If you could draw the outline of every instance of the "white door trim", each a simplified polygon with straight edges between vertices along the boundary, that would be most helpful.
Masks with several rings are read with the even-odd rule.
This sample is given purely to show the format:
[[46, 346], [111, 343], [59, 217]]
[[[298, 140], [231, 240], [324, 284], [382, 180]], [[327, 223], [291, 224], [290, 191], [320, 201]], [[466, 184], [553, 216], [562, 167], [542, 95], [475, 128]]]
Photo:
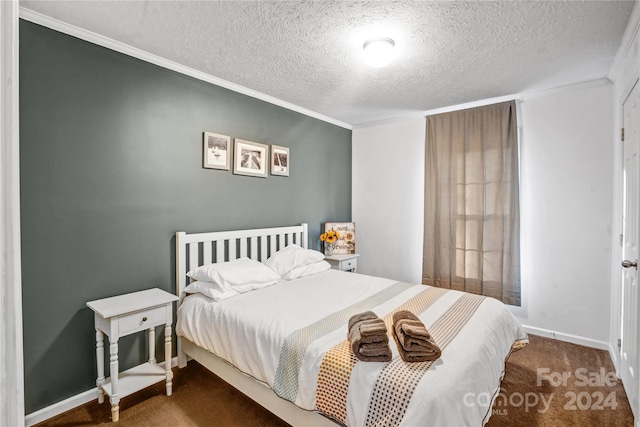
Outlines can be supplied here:
[[1, 137], [0, 150], [0, 308], [1, 312], [0, 323], [0, 426], [24, 426], [24, 374], [22, 315], [19, 187], [19, 71], [18, 67], [19, 55], [19, 9], [18, 0], [0, 1], [0, 133]]
[[[637, 78], [628, 95], [624, 97], [622, 108], [622, 123], [624, 130], [622, 167], [625, 177], [623, 181], [623, 225], [622, 258], [637, 263], [640, 237], [638, 208], [640, 193], [639, 187], [640, 183], [638, 158], [640, 146], [640, 85]], [[628, 397], [630, 405], [635, 417], [638, 418], [638, 403], [640, 355], [638, 351], [640, 347], [637, 332], [639, 302], [637, 266], [624, 268], [621, 278], [620, 307], [619, 311], [621, 315], [619, 335], [621, 339], [622, 346], [619, 352], [618, 371]]]

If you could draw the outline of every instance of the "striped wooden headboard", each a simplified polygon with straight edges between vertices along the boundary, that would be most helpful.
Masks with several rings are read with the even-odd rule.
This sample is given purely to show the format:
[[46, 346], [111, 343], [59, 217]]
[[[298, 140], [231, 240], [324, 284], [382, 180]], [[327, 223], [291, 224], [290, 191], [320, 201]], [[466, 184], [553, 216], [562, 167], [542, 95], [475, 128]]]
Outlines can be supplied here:
[[234, 260], [241, 257], [248, 257], [255, 260], [263, 261], [279, 250], [290, 244], [295, 244], [308, 249], [308, 225], [304, 223], [299, 225], [283, 227], [188, 234], [184, 232], [176, 232], [176, 293], [180, 298], [190, 279], [185, 275], [188, 271], [199, 266], [212, 263]]

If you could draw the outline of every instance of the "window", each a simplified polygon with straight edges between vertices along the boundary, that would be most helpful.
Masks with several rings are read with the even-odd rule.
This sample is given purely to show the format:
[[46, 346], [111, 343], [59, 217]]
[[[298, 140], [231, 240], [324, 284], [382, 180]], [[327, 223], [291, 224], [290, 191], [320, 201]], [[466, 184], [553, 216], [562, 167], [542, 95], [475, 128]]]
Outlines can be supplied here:
[[427, 127], [425, 181], [425, 234], [423, 260], [423, 283], [490, 296], [512, 305], [520, 305], [519, 214], [518, 145], [515, 101], [427, 117]]

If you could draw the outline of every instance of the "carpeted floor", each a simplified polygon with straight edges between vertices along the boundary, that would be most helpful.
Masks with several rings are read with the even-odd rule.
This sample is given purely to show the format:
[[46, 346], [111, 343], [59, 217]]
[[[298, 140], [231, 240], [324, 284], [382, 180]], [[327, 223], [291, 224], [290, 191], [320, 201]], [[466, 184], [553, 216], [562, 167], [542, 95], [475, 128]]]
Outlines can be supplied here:
[[[633, 416], [621, 383], [613, 374], [614, 370], [608, 352], [530, 335], [530, 345], [510, 356], [500, 393], [493, 408], [493, 414], [487, 426], [491, 427], [512, 426], [633, 426]], [[173, 427], [204, 426], [286, 426], [288, 425], [228, 385], [193, 361], [183, 370], [174, 369], [174, 394], [170, 397], [164, 396], [165, 388], [163, 382], [121, 400], [119, 427], [136, 426], [169, 426]], [[38, 427], [64, 427], [96, 425], [111, 425], [109, 401], [101, 405], [94, 401], [39, 424]], [[468, 404], [473, 404], [474, 397], [469, 396]], [[481, 401], [485, 397], [475, 397]]]
[[493, 414], [486, 427], [519, 426], [628, 426], [633, 427], [633, 415], [621, 382], [615, 375], [615, 371], [608, 352], [536, 336], [529, 335], [530, 343], [526, 348], [512, 354], [507, 363], [501, 392], [494, 404]]

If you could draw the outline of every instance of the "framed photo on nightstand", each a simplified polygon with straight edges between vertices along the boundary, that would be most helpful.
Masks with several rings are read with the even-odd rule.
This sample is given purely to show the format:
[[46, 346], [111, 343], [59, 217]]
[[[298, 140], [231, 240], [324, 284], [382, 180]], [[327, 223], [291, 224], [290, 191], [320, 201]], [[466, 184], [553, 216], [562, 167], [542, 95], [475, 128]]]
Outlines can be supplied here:
[[324, 233], [331, 230], [339, 232], [340, 238], [334, 243], [333, 250], [333, 255], [350, 254], [355, 254], [355, 240], [356, 238], [355, 223], [351, 222], [326, 222], [324, 225]]

